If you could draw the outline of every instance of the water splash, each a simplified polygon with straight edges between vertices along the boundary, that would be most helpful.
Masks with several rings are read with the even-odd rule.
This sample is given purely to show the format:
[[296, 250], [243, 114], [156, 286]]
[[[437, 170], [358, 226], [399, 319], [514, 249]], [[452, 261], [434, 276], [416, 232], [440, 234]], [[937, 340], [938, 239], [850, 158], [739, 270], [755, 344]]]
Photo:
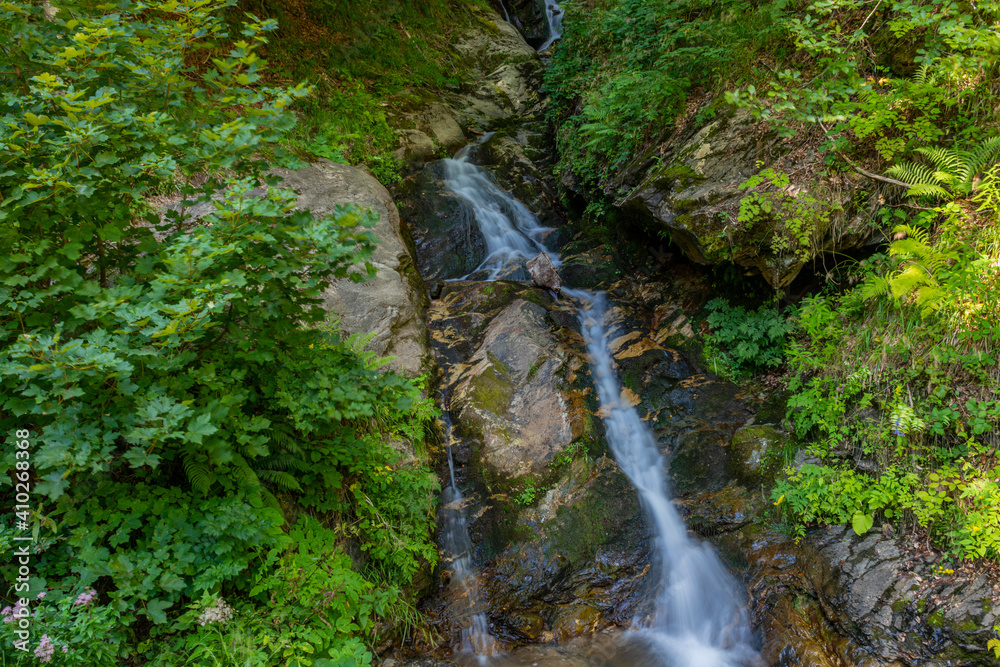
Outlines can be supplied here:
[[451, 607], [448, 618], [462, 626], [457, 650], [471, 653], [480, 657], [480, 663], [497, 652], [496, 641], [490, 632], [484, 604], [479, 591], [478, 574], [472, 561], [472, 546], [465, 510], [465, 500], [456, 482], [452, 450], [452, 425], [449, 411], [445, 408], [443, 416], [449, 472], [449, 483], [442, 492], [441, 503], [441, 532], [442, 546], [445, 553], [443, 559], [450, 565]]
[[537, 50], [541, 52], [547, 49], [558, 39], [562, 36], [562, 15], [563, 11], [555, 0], [545, 0], [545, 6], [549, 32], [548, 38]]
[[[546, 250], [542, 241], [551, 228], [541, 226], [537, 219], [525, 205], [500, 188], [485, 170], [470, 161], [472, 147], [465, 147], [452, 159], [444, 160], [444, 185], [464, 200], [471, 206], [474, 218], [485, 241], [487, 256], [475, 270], [461, 279], [496, 280], [500, 279], [523, 280], [529, 278], [523, 263]], [[558, 259], [553, 258], [553, 264], [558, 267]]]

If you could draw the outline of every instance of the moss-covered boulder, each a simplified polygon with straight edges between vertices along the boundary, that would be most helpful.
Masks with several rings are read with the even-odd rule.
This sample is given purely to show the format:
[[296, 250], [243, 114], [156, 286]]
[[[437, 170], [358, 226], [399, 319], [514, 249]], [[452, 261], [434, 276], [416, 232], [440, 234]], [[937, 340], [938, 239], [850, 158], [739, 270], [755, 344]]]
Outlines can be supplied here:
[[548, 466], [558, 454], [592, 430], [591, 417], [582, 400], [571, 392], [560, 374], [568, 355], [561, 349], [546, 320], [546, 311], [542, 306], [517, 298], [490, 322], [477, 350], [464, 366], [455, 382], [451, 406], [457, 428], [462, 435], [473, 440], [477, 464], [483, 466], [483, 475], [503, 488], [506, 482], [525, 477], [536, 479], [546, 474]]
[[742, 483], [754, 488], [764, 485], [770, 486], [780, 471], [783, 463], [785, 450], [792, 439], [788, 433], [773, 425], [756, 424], [739, 428], [733, 436], [730, 448], [730, 461], [733, 473]]
[[714, 119], [707, 123], [694, 121], [642, 155], [636, 157], [629, 167], [603, 185], [606, 193], [614, 197], [618, 206], [646, 220], [651, 227], [667, 227], [673, 240], [691, 260], [704, 264], [732, 262], [762, 275], [775, 289], [788, 285], [805, 266], [821, 253], [842, 251], [869, 241], [872, 231], [867, 222], [878, 205], [876, 196], [864, 190], [868, 183], [858, 174], [832, 176], [824, 174], [822, 161], [815, 158], [820, 135], [783, 139], [748, 113], [716, 102], [706, 115]]

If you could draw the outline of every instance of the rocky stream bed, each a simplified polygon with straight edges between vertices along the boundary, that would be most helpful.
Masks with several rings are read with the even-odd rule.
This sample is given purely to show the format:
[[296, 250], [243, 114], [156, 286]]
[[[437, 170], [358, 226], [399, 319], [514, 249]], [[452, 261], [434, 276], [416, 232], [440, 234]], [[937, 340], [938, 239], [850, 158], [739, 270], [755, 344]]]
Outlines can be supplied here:
[[[679, 262], [647, 280], [623, 275], [606, 248], [576, 239], [556, 198], [573, 185], [551, 177], [552, 143], [537, 86], [542, 63], [516, 29], [496, 15], [493, 25], [455, 45], [477, 63], [473, 79], [447, 98], [434, 98], [397, 115], [401, 155], [413, 168], [391, 195], [366, 172], [323, 162], [287, 177], [308, 203], [350, 202], [373, 208], [381, 217], [378, 278], [366, 283], [333, 285], [328, 305], [350, 330], [376, 331], [373, 350], [396, 355], [395, 368], [410, 374], [434, 372], [454, 429], [438, 453], [443, 487], [451, 476], [444, 445], [448, 444], [478, 575], [479, 604], [500, 654], [484, 662], [459, 650], [468, 619], [455, 613], [454, 554], [447, 553], [419, 591], [428, 625], [401, 644], [381, 647], [384, 664], [427, 667], [459, 663], [501, 665], [662, 665], [653, 649], [618, 643], [623, 632], [645, 624], [655, 615], [657, 539], [636, 489], [612, 455], [575, 302], [514, 272], [518, 280], [464, 280], [487, 260], [487, 248], [469, 204], [448, 186], [447, 162], [435, 158], [479, 139], [467, 159], [488, 169], [496, 187], [520, 200], [546, 230], [537, 240], [562, 255], [557, 271], [568, 287], [605, 290], [611, 305], [605, 323], [617, 332], [608, 345], [621, 386], [621, 402], [634, 407], [662, 454], [675, 506], [694, 540], [709, 542], [738, 583], [759, 657], [740, 664], [836, 666], [996, 665], [985, 648], [999, 609], [996, 577], [969, 567], [938, 575], [939, 555], [889, 529], [859, 537], [847, 526], [816, 530], [797, 541], [771, 527], [769, 488], [785, 463], [780, 411], [767, 394], [747, 394], [701, 367], [691, 344], [700, 335], [691, 320], [710, 295], [697, 264]], [[620, 200], [622, 207], [691, 230], [699, 206], [708, 206], [714, 178], [721, 189], [753, 154], [738, 117], [713, 130], [689, 131], [677, 139], [687, 172], [648, 174]], [[745, 260], [777, 285], [803, 267], [780, 267], [761, 257]], [[544, 3], [514, 2], [506, 8], [527, 26]], [[697, 262], [708, 260], [695, 232], [681, 238], [681, 250]], [[858, 244], [865, 239], [849, 235], [828, 242]]]

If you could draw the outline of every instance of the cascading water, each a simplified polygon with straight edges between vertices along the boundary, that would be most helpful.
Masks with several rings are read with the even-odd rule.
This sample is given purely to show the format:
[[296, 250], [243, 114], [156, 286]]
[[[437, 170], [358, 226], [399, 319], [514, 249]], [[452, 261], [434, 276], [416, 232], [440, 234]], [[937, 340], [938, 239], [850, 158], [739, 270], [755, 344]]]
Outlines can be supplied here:
[[[662, 665], [666, 667], [733, 667], [759, 664], [759, 657], [751, 644], [751, 632], [738, 585], [709, 545], [689, 539], [686, 528], [669, 498], [665, 461], [653, 437], [635, 409], [623, 399], [609, 343], [613, 330], [607, 327], [609, 304], [604, 294], [564, 288], [563, 294], [579, 302], [580, 320], [605, 425], [608, 443], [619, 465], [636, 488], [655, 531], [660, 581], [651, 625], [628, 634], [646, 645], [635, 665]], [[471, 276], [493, 280], [503, 276], [511, 258], [527, 258], [536, 252], [547, 251], [556, 267], [560, 260], [542, 244], [544, 229], [525, 206], [497, 187], [484, 170], [469, 161], [469, 149], [464, 149], [449, 164], [447, 185], [472, 206], [491, 256]], [[453, 494], [458, 494], [452, 475]]]
[[447, 454], [449, 469], [449, 483], [442, 492], [441, 503], [441, 535], [444, 558], [450, 566], [452, 590], [450, 616], [452, 621], [461, 625], [459, 650], [469, 652], [484, 658], [496, 652], [495, 640], [489, 631], [488, 622], [479, 590], [478, 575], [472, 562], [472, 546], [465, 510], [465, 500], [456, 482], [452, 450], [452, 425], [449, 412], [446, 407], [446, 399], [442, 397]]
[[[516, 280], [528, 278], [523, 263], [547, 249], [542, 242], [544, 236], [552, 229], [541, 226], [536, 218], [525, 205], [500, 188], [487, 172], [470, 161], [472, 147], [465, 147], [452, 159], [444, 160], [445, 186], [466, 201], [472, 207], [474, 216], [486, 244], [487, 255], [478, 268], [462, 279], [475, 279], [494, 280], [502, 278]], [[489, 139], [489, 134], [482, 141]]]
[[549, 34], [547, 39], [538, 49], [539, 52], [545, 51], [558, 39], [562, 36], [562, 10], [555, 0], [545, 0], [545, 7], [548, 24]]
[[587, 345], [593, 379], [602, 411], [608, 443], [620, 467], [636, 488], [656, 531], [661, 580], [652, 627], [642, 632], [669, 667], [704, 667], [754, 664], [757, 654], [751, 647], [751, 633], [736, 583], [708, 544], [693, 541], [688, 537], [686, 528], [669, 498], [664, 460], [651, 433], [633, 406], [623, 399], [609, 344], [614, 330], [607, 328], [608, 304], [604, 294], [564, 289], [564, 294], [579, 301], [582, 333]]

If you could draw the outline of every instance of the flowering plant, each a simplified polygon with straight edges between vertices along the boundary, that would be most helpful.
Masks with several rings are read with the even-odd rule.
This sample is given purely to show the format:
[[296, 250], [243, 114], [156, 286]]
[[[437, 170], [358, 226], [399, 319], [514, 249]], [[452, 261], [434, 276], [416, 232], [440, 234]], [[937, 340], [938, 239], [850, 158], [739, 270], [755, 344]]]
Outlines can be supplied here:
[[[5, 650], [4, 667], [45, 664], [54, 667], [72, 666], [100, 667], [116, 665], [122, 636], [114, 629], [118, 627], [118, 613], [109, 606], [97, 604], [98, 593], [93, 589], [87, 588], [75, 594], [39, 592], [33, 604], [26, 608], [18, 603], [0, 609], [0, 638]], [[25, 650], [14, 649], [20, 619], [27, 619], [31, 634]]]

